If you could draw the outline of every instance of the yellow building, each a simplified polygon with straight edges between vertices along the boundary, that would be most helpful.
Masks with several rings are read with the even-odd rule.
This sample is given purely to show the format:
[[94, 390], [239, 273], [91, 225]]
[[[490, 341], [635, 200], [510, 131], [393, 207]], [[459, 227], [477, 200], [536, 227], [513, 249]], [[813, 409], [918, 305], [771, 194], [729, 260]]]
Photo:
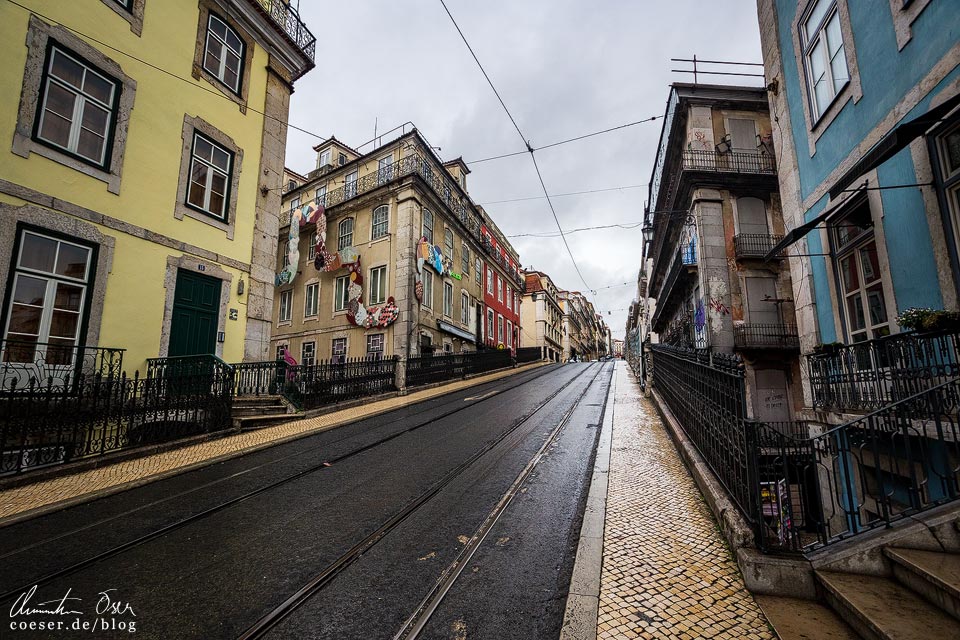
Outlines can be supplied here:
[[279, 0], [27, 0], [28, 9], [0, 2], [0, 88], [0, 140], [13, 142], [0, 161], [0, 277], [5, 286], [1, 307], [5, 361], [39, 361], [69, 365], [95, 347], [124, 349], [123, 369], [144, 371], [148, 357], [212, 353], [228, 361], [265, 358], [270, 344], [274, 272], [289, 100], [293, 82], [314, 66], [314, 38], [290, 6]]

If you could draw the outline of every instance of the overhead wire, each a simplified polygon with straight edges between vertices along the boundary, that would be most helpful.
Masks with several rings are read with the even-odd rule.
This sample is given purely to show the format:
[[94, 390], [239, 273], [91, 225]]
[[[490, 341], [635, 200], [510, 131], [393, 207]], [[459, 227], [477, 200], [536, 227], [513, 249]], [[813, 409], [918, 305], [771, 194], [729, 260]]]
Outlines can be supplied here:
[[[569, 196], [591, 194], [604, 192], [617, 191], [640, 188], [644, 188], [648, 186], [647, 184], [639, 184], [635, 185], [625, 185], [613, 187], [571, 192], [555, 194], [552, 194], [552, 198]], [[479, 203], [482, 207], [494, 204], [500, 204], [544, 199], [544, 196], [532, 196]]]
[[[626, 229], [628, 230], [637, 228], [644, 224], [642, 220], [637, 222], [613, 224], [607, 225], [599, 225], [566, 230], [562, 233], [569, 234], [578, 232], [616, 228]], [[531, 233], [507, 235], [507, 238], [531, 237], [548, 238], [557, 237], [561, 233], [555, 232], [548, 233]]]

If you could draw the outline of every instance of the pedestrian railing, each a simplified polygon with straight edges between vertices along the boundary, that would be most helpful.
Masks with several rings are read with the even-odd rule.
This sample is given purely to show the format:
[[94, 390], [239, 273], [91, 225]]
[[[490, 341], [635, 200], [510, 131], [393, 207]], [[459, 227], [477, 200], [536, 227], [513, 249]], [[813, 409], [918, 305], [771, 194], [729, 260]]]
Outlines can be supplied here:
[[5, 339], [0, 339], [0, 389], [9, 389], [12, 385], [23, 390], [33, 384], [36, 388], [50, 385], [57, 388], [64, 387], [68, 380], [74, 383], [82, 376], [118, 377], [122, 373], [124, 349], [95, 347], [81, 345], [34, 342]]
[[521, 347], [516, 350], [515, 360], [518, 364], [523, 363], [535, 362], [543, 359], [543, 349], [540, 347]]
[[491, 349], [482, 351], [464, 353], [432, 354], [408, 358], [406, 364], [406, 387], [412, 387], [464, 377], [471, 374], [476, 374], [512, 366], [513, 358], [509, 349], [498, 350]]
[[311, 409], [340, 402], [371, 396], [396, 390], [396, 369], [399, 358], [366, 358], [320, 361], [314, 364], [305, 365], [285, 366], [283, 373], [282, 394], [293, 404], [300, 409]]

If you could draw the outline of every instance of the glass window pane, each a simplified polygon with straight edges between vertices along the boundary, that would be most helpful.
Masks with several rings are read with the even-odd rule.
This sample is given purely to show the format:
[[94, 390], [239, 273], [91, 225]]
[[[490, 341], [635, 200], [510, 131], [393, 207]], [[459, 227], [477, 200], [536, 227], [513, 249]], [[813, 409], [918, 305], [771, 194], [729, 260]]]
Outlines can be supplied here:
[[239, 87], [239, 78], [237, 70], [230, 67], [229, 64], [224, 68], [223, 81], [226, 85], [235, 91], [237, 91]]
[[16, 277], [16, 285], [13, 298], [14, 302], [32, 305], [42, 306], [44, 301], [46, 289], [47, 281], [43, 279], [18, 274]]
[[84, 67], [80, 64], [59, 51], [54, 50], [50, 74], [80, 90], [83, 85]]
[[215, 171], [211, 175], [211, 189], [213, 193], [223, 197], [226, 192], [226, 180], [225, 176]]
[[88, 70], [84, 82], [84, 91], [90, 96], [109, 106], [112, 106], [112, 95], [114, 87], [113, 83]]
[[53, 272], [58, 242], [54, 240], [26, 232], [23, 236], [19, 266], [49, 273]]
[[942, 146], [946, 168], [948, 176], [960, 169], [960, 128], [956, 128], [943, 138]]
[[76, 337], [77, 330], [79, 323], [79, 313], [55, 310], [52, 315], [50, 330], [50, 337], [68, 338], [72, 339]]
[[229, 153], [218, 147], [214, 147], [212, 153], [212, 164], [221, 169], [225, 173], [229, 173], [230, 157]]
[[835, 94], [833, 89], [827, 80], [824, 77], [814, 88], [814, 90], [818, 114], [822, 114], [829, 106], [832, 99]]
[[223, 215], [225, 200], [223, 195], [212, 191], [210, 194], [210, 199], [209, 210], [210, 212], [219, 216]]
[[92, 102], [87, 101], [83, 110], [82, 125], [89, 130], [104, 136], [106, 135], [109, 116], [109, 112]]
[[864, 246], [859, 249], [861, 265], [864, 284], [869, 283], [879, 278], [880, 274], [879, 263], [875, 241], [870, 243]]
[[86, 248], [66, 243], [60, 243], [59, 252], [57, 260], [56, 271], [59, 275], [81, 279], [85, 278], [87, 274], [87, 266], [90, 255], [90, 250]]
[[884, 297], [881, 284], [877, 284], [867, 290], [867, 301], [869, 309], [870, 322], [872, 326], [888, 322], [884, 301]]
[[47, 92], [45, 108], [50, 111], [61, 116], [68, 121], [72, 120], [76, 98], [76, 94], [71, 92], [59, 85], [53, 82], [49, 82], [47, 86]]
[[204, 180], [203, 182], [199, 181], [191, 181], [188, 197], [188, 203], [199, 208], [203, 208], [204, 204], [206, 189]]
[[225, 23], [215, 16], [210, 16], [209, 26], [209, 30], [221, 38], [221, 39], [226, 40], [227, 33], [228, 29]]
[[201, 137], [195, 136], [194, 150], [193, 155], [210, 162], [213, 154], [213, 146], [208, 141]]
[[232, 29], [227, 31], [226, 36], [226, 42], [229, 47], [235, 52], [239, 54], [242, 49], [242, 42]]
[[828, 51], [831, 58], [842, 48], [843, 44], [839, 20], [839, 15], [836, 11], [827, 23], [825, 30]]
[[82, 128], [78, 141], [77, 154], [84, 157], [99, 163], [102, 161], [102, 153], [105, 142], [105, 138], [98, 134], [94, 133]]
[[854, 331], [865, 328], [865, 317], [860, 292], [847, 298], [848, 312], [851, 330]]
[[7, 339], [15, 342], [8, 342], [5, 346], [2, 360], [5, 362], [34, 362], [35, 348], [33, 345], [37, 342], [37, 337], [25, 335], [15, 334], [11, 332], [7, 334]]
[[821, 37], [815, 44], [809, 56], [811, 67], [811, 73], [814, 83], [817, 83], [823, 76], [825, 72], [825, 64], [826, 58], [824, 54], [824, 42]]
[[830, 0], [819, 0], [810, 11], [804, 25], [804, 30], [808, 41], [813, 37], [815, 31], [822, 21], [831, 5]]
[[847, 70], [846, 60], [842, 48], [831, 61], [831, 71], [833, 78], [834, 94], [838, 93], [843, 86], [849, 81], [849, 74]]
[[204, 67], [207, 71], [216, 76], [219, 77], [219, 72], [221, 61], [221, 57], [220, 45], [211, 39], [204, 58]]
[[79, 312], [81, 308], [84, 287], [62, 283], [58, 283], [54, 303], [54, 308], [67, 311]]
[[39, 137], [50, 142], [65, 148], [68, 146], [70, 133], [71, 121], [64, 118], [45, 109], [43, 114]]
[[11, 307], [11, 312], [9, 324], [9, 331], [19, 333], [35, 335], [39, 334], [42, 312], [42, 308], [36, 307], [13, 304]]

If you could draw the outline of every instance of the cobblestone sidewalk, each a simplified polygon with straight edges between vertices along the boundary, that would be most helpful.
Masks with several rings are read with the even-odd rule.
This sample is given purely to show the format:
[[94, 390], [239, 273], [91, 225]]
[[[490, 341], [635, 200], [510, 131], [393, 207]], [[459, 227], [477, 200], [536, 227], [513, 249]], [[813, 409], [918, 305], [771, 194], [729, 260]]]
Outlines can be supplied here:
[[407, 405], [530, 370], [530, 365], [519, 369], [503, 371], [383, 400], [311, 418], [292, 421], [275, 426], [209, 441], [69, 475], [38, 482], [0, 492], [0, 525], [5, 518], [58, 503], [82, 501], [96, 494], [110, 493], [181, 472], [188, 468], [239, 455], [309, 434], [330, 429]]
[[639, 387], [624, 362], [618, 362], [608, 494], [607, 498], [597, 637], [601, 639], [624, 638], [756, 640], [776, 640], [755, 600], [745, 587], [738, 569], [707, 507], [650, 401], [642, 397]]

